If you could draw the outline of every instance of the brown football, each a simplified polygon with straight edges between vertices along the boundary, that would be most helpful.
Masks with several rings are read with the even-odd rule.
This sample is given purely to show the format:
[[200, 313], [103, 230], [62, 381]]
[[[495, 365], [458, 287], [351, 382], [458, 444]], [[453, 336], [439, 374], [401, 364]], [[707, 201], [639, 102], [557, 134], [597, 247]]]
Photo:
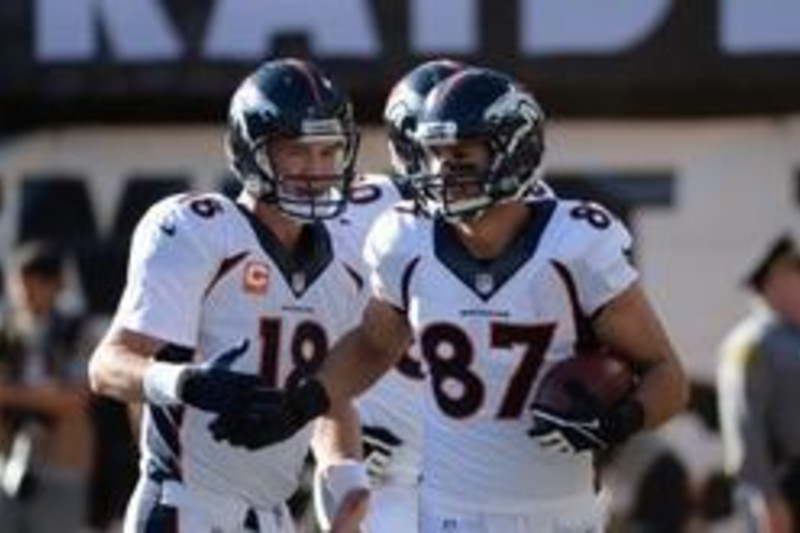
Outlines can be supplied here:
[[535, 394], [533, 405], [561, 415], [580, 416], [589, 408], [579, 394], [574, 393], [578, 389], [583, 389], [604, 409], [613, 408], [632, 392], [636, 384], [636, 375], [627, 362], [609, 350], [606, 349], [583, 353], [579, 353], [552, 366], [542, 380]]

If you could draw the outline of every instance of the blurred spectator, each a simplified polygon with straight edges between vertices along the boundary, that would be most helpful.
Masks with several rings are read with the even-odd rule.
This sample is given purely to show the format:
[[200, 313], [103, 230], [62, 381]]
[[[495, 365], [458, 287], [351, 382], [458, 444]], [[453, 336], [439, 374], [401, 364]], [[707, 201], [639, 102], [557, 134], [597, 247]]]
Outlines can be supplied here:
[[639, 483], [637, 495], [631, 510], [629, 526], [626, 530], [656, 533], [672, 533], [686, 531], [693, 513], [691, 497], [689, 473], [682, 461], [673, 453], [664, 452], [657, 457], [645, 472]]
[[718, 532], [733, 533], [744, 531], [744, 524], [735, 511], [732, 500], [733, 479], [727, 474], [719, 470], [709, 474], [698, 488], [696, 498], [696, 512], [704, 527], [703, 531], [709, 533]]
[[716, 387], [699, 379], [691, 382], [691, 393], [689, 407], [656, 432], [638, 436], [616, 451], [603, 466], [603, 480], [610, 493], [613, 524], [610, 530], [622, 532], [690, 532], [694, 531], [736, 533], [743, 531], [740, 518], [732, 508], [730, 477], [722, 472], [721, 445], [717, 412]]
[[749, 270], [745, 279], [746, 285], [755, 297], [753, 311], [729, 333], [721, 347], [718, 380], [721, 422], [727, 470], [736, 478], [735, 500], [747, 517], [750, 531], [781, 533], [795, 531], [800, 525], [800, 482], [800, 389], [800, 257], [792, 237], [784, 234], [775, 240]]
[[86, 410], [87, 389], [84, 354], [89, 353], [82, 339], [83, 321], [81, 317], [60, 309], [58, 304], [64, 285], [62, 257], [54, 247], [38, 242], [26, 244], [17, 249], [6, 266], [7, 304], [0, 317], [0, 528], [10, 533], [29, 533], [72, 532], [81, 530], [85, 521], [87, 472], [91, 457], [91, 432]]

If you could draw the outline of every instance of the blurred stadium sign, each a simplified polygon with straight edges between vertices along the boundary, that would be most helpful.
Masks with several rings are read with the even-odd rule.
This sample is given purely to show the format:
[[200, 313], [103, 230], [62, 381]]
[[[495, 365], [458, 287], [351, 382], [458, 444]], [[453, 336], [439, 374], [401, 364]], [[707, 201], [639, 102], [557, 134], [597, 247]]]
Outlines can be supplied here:
[[220, 119], [229, 94], [240, 77], [264, 57], [287, 54], [310, 56], [322, 62], [355, 95], [364, 119], [376, 119], [384, 98], [394, 80], [421, 59], [442, 55], [506, 69], [532, 85], [552, 114], [574, 116], [648, 116], [776, 112], [800, 109], [800, 3], [790, 0], [695, 0], [687, 3], [662, 0], [411, 0], [390, 2], [377, 0], [65, 0], [17, 0], [0, 4], [0, 112], [6, 127], [55, 120], [119, 120]]

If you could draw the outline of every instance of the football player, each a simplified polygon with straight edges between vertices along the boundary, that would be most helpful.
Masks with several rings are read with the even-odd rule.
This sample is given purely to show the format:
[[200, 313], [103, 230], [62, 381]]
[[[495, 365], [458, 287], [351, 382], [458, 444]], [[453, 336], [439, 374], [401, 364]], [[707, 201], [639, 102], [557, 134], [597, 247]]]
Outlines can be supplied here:
[[[423, 376], [418, 356], [413, 348], [398, 364], [358, 400], [358, 410], [362, 424], [363, 452], [371, 483], [370, 507], [362, 529], [368, 533], [405, 533], [417, 520], [421, 435], [421, 383]], [[392, 175], [368, 174], [353, 183], [350, 205], [341, 220], [348, 228], [354, 244], [360, 254], [368, 231], [378, 216], [387, 209], [397, 209], [414, 212], [413, 193], [410, 186], [411, 177], [419, 173], [422, 167], [422, 152], [412, 136], [425, 97], [438, 84], [465, 66], [449, 59], [436, 59], [422, 63], [407, 73], [396, 83], [387, 100], [383, 114], [393, 169]], [[329, 523], [325, 496], [318, 481], [315, 490], [315, 506], [319, 522], [324, 530]], [[370, 294], [366, 287], [364, 304]]]
[[[228, 159], [244, 188], [235, 202], [219, 194], [182, 194], [157, 202], [137, 225], [132, 242], [127, 283], [112, 324], [91, 358], [90, 377], [94, 391], [128, 402], [144, 401], [141, 476], [127, 513], [125, 531], [227, 532], [232, 531], [290, 532], [295, 529], [284, 502], [296, 490], [313, 429], [306, 423], [325, 411], [332, 468], [329, 475], [341, 514], [337, 516], [339, 531], [355, 531], [365, 511], [368, 481], [361, 462], [357, 414], [346, 402], [332, 405], [319, 381], [305, 379], [318, 368], [331, 343], [352, 324], [359, 312], [357, 286], [325, 221], [339, 215], [346, 202], [359, 142], [350, 102], [326, 75], [311, 63], [293, 59], [268, 60], [243, 81], [231, 98], [226, 143]], [[296, 408], [282, 422], [292, 427], [293, 437], [273, 446], [259, 437], [258, 416], [265, 410], [289, 403]]]
[[[405, 351], [414, 338], [425, 364], [420, 529], [424, 532], [512, 532], [603, 531], [604, 513], [595, 489], [592, 452], [619, 444], [636, 431], [657, 426], [679, 411], [687, 400], [686, 378], [662, 325], [653, 310], [627, 255], [632, 240], [620, 221], [601, 206], [591, 202], [528, 198], [536, 185], [544, 149], [544, 115], [533, 96], [508, 77], [487, 69], [465, 69], [448, 78], [427, 95], [414, 136], [425, 152], [423, 172], [412, 181], [416, 199], [429, 218], [391, 211], [384, 212], [371, 231], [366, 244], [373, 294], [359, 326], [339, 340], [317, 376], [331, 400], [345, 398], [360, 391], [378, 369], [363, 369], [368, 353], [380, 359]], [[578, 419], [529, 410], [539, 379], [554, 363], [577, 354], [586, 343], [600, 341], [626, 356], [639, 374], [637, 389], [617, 406]], [[583, 390], [573, 390], [577, 398], [592, 403]]]
[[[428, 96], [415, 136], [426, 152], [425, 172], [415, 185], [420, 205], [433, 216], [428, 228], [388, 217], [377, 226], [372, 243], [376, 297], [403, 309], [418, 338], [430, 377], [424, 432], [421, 520], [422, 531], [517, 531], [603, 530], [603, 514], [594, 491], [591, 454], [586, 451], [617, 444], [642, 427], [660, 423], [680, 409], [686, 396], [685, 379], [672, 349], [637, 280], [637, 274], [626, 258], [631, 238], [616, 218], [597, 204], [552, 199], [533, 202], [526, 199], [537, 180], [544, 148], [544, 115], [533, 96], [504, 75], [477, 68], [459, 73]], [[554, 362], [574, 354], [595, 336], [629, 356], [642, 374], [638, 393], [610, 413], [598, 413], [590, 420], [571, 420], [527, 411], [537, 380]]]

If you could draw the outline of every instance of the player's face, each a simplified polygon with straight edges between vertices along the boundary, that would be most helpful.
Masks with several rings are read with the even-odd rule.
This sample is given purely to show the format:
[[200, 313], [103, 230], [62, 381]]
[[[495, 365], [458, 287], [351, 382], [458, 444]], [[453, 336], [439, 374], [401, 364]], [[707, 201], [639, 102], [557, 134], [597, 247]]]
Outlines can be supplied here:
[[427, 167], [432, 175], [442, 177], [444, 185], [444, 201], [451, 203], [478, 196], [482, 191], [483, 176], [487, 169], [489, 158], [489, 150], [482, 141], [463, 141], [453, 145], [437, 146], [429, 148], [426, 155]]
[[286, 191], [297, 196], [309, 196], [314, 197], [328, 193], [333, 184], [332, 180], [337, 180], [344, 164], [345, 145], [343, 141], [337, 140], [310, 140], [302, 139], [277, 139], [267, 145], [258, 152], [259, 164], [263, 164], [263, 158], [269, 156], [274, 172], [278, 177]]

